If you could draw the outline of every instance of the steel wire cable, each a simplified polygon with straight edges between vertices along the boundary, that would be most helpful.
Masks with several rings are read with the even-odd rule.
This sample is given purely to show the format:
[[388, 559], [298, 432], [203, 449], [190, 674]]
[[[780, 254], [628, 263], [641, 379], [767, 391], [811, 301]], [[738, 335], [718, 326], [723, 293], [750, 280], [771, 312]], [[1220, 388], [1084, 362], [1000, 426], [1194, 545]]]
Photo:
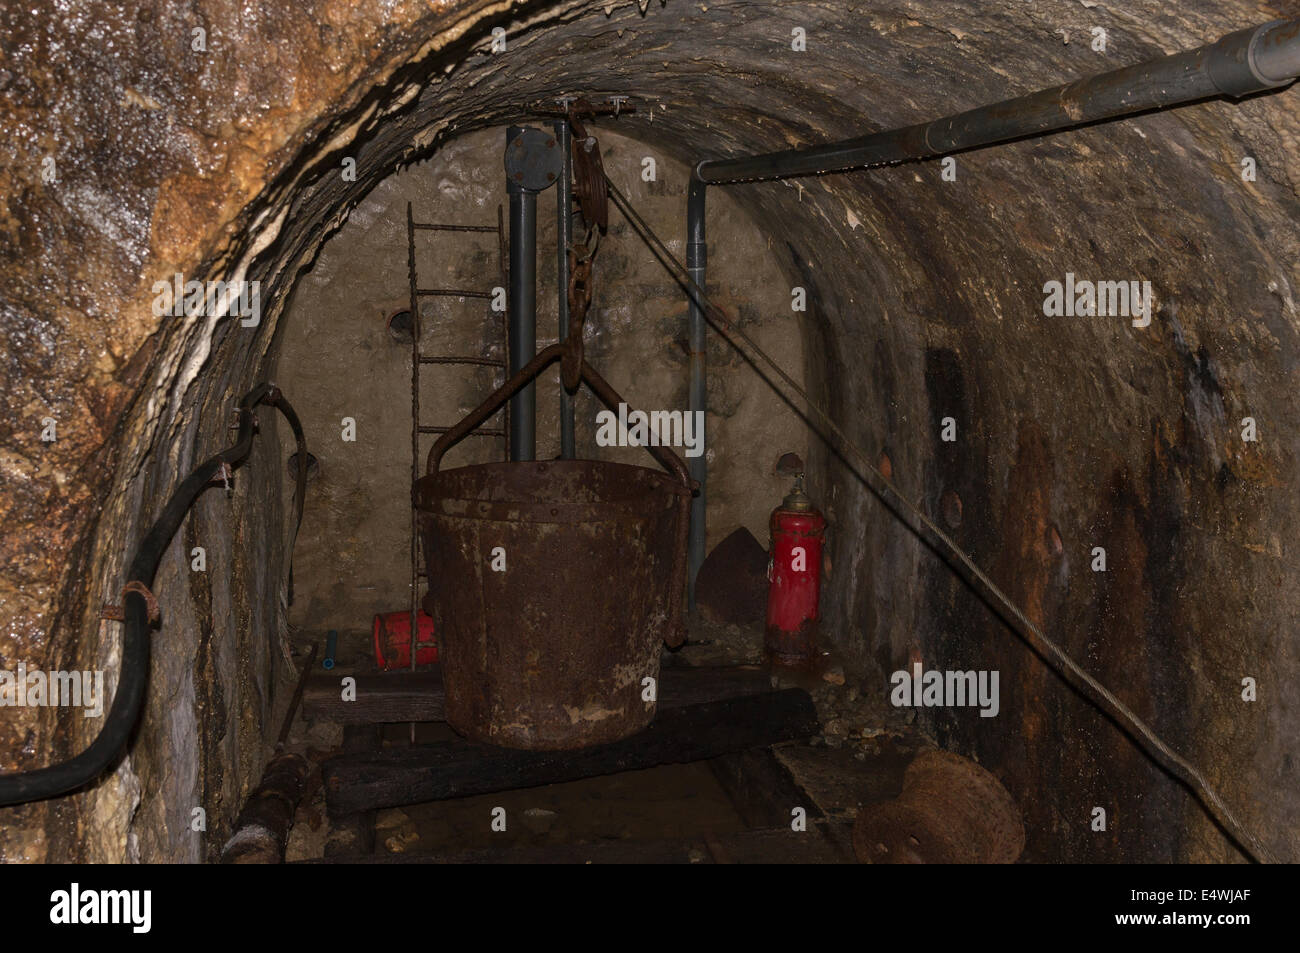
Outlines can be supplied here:
[[[1277, 863], [1275, 856], [1252, 831], [1246, 828], [1198, 769], [1172, 749], [1135, 713], [1038, 628], [1006, 593], [941, 529], [902, 494], [869, 460], [864, 452], [790, 376], [715, 304], [611, 180], [607, 182], [609, 194], [626, 218], [677, 281], [700, 306], [708, 322], [742, 354], [781, 396], [795, 406], [791, 392], [817, 417], [827, 432], [818, 433], [843, 458], [846, 453], [862, 468], [853, 471], [897, 517], [933, 549], [1031, 649], [1092, 704], [1117, 724], [1160, 766], [1189, 789], [1208, 814], [1248, 858], [1254, 862]], [[755, 356], [770, 368], [789, 389], [785, 394], [759, 369]]]

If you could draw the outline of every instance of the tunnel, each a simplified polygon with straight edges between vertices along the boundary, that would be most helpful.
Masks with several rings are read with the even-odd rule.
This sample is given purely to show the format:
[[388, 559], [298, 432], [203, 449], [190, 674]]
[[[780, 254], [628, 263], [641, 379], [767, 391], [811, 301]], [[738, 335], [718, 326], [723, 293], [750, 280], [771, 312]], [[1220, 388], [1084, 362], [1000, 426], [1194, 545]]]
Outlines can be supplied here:
[[[1065, 864], [1294, 862], [1300, 851], [1296, 732], [1300, 575], [1289, 541], [1299, 530], [1296, 376], [1300, 112], [1290, 80], [1250, 45], [1195, 60], [1213, 85], [1178, 98], [1179, 74], [1126, 72], [1111, 115], [1096, 114], [1083, 86], [972, 123], [922, 124], [1195, 51], [1298, 16], [1293, 2], [1078, 3], [1068, 0], [485, 2], [147, 2], [4, 10], [3, 376], [0, 670], [101, 675], [97, 712], [0, 696], [0, 781], [68, 761], [91, 746], [128, 678], [141, 696], [127, 736], [89, 780], [0, 808], [0, 858], [11, 863], [217, 863], [238, 840], [249, 803], [290, 749], [310, 776], [278, 843], [278, 859], [465, 850], [578, 860], [591, 839], [681, 843], [694, 860], [748, 855], [747, 833], [810, 816], [845, 860], [892, 861], [885, 830], [902, 809], [934, 815], [950, 849], [927, 859]], [[427, 454], [535, 354], [558, 348], [531, 390], [447, 449], [443, 468], [587, 460], [662, 470], [644, 445], [600, 438], [603, 403], [589, 386], [562, 398], [573, 326], [588, 364], [630, 408], [703, 413], [702, 443], [677, 446], [691, 488], [652, 587], [686, 643], [654, 654], [664, 698], [649, 730], [659, 741], [695, 707], [757, 733], [744, 750], [708, 750], [709, 729], [685, 732], [703, 755], [545, 779], [463, 795], [341, 808], [328, 802], [349, 763], [466, 739], [421, 710], [446, 647], [419, 626], [429, 558], [414, 520]], [[774, 663], [768, 622], [779, 515], [818, 515], [816, 639], [800, 665]], [[532, 599], [576, 613], [602, 599], [623, 604], [618, 563], [597, 578], [565, 572], [563, 561], [514, 562], [507, 576], [525, 640]], [[152, 579], [133, 579], [133, 560], [196, 468], [235, 445], [175, 512]], [[667, 705], [668, 687], [729, 667], [765, 691]], [[404, 678], [398, 715], [340, 716], [339, 691]], [[926, 672], [991, 676], [992, 697], [922, 699]], [[810, 726], [760, 739], [761, 706], [795, 705]], [[567, 280], [590, 254], [590, 298], [576, 327]], [[147, 670], [129, 677], [128, 629], [148, 617]], [[610, 184], [603, 234], [585, 203], [595, 174]], [[562, 154], [580, 169], [573, 204], [559, 197]], [[737, 798], [761, 778], [777, 793], [760, 805]], [[494, 838], [498, 802], [513, 833]], [[973, 822], [957, 801], [985, 798]], [[195, 281], [207, 307], [182, 305]]]

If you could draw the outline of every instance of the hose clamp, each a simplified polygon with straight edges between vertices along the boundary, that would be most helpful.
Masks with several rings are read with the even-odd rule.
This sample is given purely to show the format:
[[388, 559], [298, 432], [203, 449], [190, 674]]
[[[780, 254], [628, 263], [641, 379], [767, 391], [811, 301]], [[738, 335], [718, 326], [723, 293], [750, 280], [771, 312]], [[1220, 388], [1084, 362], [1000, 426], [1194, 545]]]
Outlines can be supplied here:
[[145, 602], [149, 626], [156, 626], [160, 621], [160, 611], [156, 598], [146, 585], [138, 580], [132, 580], [123, 587], [122, 594], [122, 603], [118, 604], [105, 603], [102, 608], [101, 618], [107, 620], [125, 622], [125, 596], [129, 593], [137, 593]]

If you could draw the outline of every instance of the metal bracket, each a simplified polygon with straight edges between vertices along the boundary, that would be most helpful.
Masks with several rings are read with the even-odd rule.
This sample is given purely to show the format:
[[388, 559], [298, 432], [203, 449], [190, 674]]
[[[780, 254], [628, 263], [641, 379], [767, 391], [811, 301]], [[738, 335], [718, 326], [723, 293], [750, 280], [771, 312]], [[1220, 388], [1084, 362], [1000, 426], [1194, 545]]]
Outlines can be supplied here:
[[156, 598], [150, 590], [141, 582], [133, 579], [122, 588], [123, 602], [118, 604], [104, 603], [101, 612], [101, 619], [121, 622], [125, 621], [124, 605], [126, 593], [135, 592], [143, 598], [146, 604], [148, 623], [156, 626], [160, 620], [160, 612]]

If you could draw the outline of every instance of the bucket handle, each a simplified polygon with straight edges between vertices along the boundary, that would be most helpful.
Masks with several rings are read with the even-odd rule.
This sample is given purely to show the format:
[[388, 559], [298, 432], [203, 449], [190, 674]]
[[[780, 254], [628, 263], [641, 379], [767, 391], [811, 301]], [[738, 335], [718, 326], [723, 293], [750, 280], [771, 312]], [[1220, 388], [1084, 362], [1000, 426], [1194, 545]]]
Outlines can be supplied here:
[[[661, 446], [647, 446], [647, 450], [669, 473], [679, 485], [675, 490], [678, 497], [676, 534], [677, 538], [671, 577], [671, 608], [667, 645], [675, 648], [684, 642], [686, 633], [682, 621], [682, 593], [685, 586], [686, 556], [690, 500], [697, 485], [689, 476], [685, 463], [671, 449]], [[544, 349], [492, 394], [476, 409], [439, 437], [430, 451], [426, 463], [426, 476], [438, 472], [442, 458], [447, 450], [491, 417], [506, 401], [530, 382], [546, 367], [563, 357], [569, 351], [565, 342], [559, 342]], [[611, 410], [617, 412], [618, 405], [625, 402], [601, 376], [583, 359], [580, 366], [581, 378], [598, 398]]]
[[[451, 447], [485, 422], [510, 398], [535, 378], [546, 367], [563, 357], [567, 349], [566, 343], [562, 342], [545, 348], [511, 378], [493, 393], [477, 408], [438, 438], [428, 455], [426, 465], [426, 476], [438, 472], [442, 457]], [[690, 495], [694, 488], [684, 461], [670, 449], [660, 446], [647, 446], [648, 450]], [[584, 360], [581, 364], [581, 378], [598, 398], [611, 410], [617, 412], [618, 405], [625, 402], [601, 376]]]

